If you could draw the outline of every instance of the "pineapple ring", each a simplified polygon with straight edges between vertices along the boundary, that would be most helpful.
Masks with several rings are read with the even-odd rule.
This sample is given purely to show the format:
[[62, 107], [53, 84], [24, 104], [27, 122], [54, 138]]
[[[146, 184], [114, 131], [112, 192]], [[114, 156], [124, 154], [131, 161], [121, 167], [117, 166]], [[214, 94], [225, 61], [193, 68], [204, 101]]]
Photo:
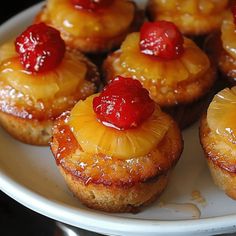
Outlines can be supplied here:
[[208, 125], [211, 130], [216, 132], [216, 133], [225, 137], [229, 139], [229, 141], [235, 144], [236, 142], [236, 112], [235, 114], [236, 106], [236, 86], [231, 89], [227, 88], [221, 91], [217, 94], [215, 96], [208, 109], [207, 115], [207, 119]]
[[156, 108], [152, 116], [138, 127], [131, 129], [121, 131], [104, 125], [98, 121], [92, 107], [93, 98], [98, 94], [91, 96], [84, 101], [79, 101], [72, 110], [68, 123], [72, 131], [83, 151], [94, 154], [102, 153], [106, 155], [123, 159], [128, 159], [145, 155], [152, 151], [162, 139], [170, 127], [172, 121], [170, 117], [161, 111], [159, 107]]
[[168, 60], [154, 59], [147, 55], [142, 54], [139, 47], [140, 35], [139, 33], [133, 33], [128, 35], [121, 47], [120, 63], [121, 69], [121, 73], [125, 73], [128, 69], [130, 75], [133, 77], [153, 81], [160, 81], [168, 85], [172, 85], [184, 80], [192, 79], [197, 78], [201, 75], [205, 73], [210, 66], [209, 60], [205, 53], [200, 50], [190, 39], [184, 38], [184, 53], [180, 58], [172, 60]]
[[135, 12], [135, 8], [134, 4], [129, 1], [125, 1], [115, 0], [113, 4], [106, 9], [104, 9], [100, 12], [96, 13], [80, 10], [74, 8], [70, 1], [66, 0], [49, 0], [47, 6], [47, 10], [50, 20], [54, 26], [67, 32], [74, 36], [79, 37], [113, 37], [120, 34], [129, 27], [133, 20]]
[[31, 73], [24, 70], [19, 60], [18, 54], [15, 51], [13, 42], [9, 42], [0, 48], [0, 76], [1, 80], [23, 94], [31, 97], [35, 102], [41, 100], [47, 100], [52, 99], [56, 97], [73, 94], [79, 86], [83, 81], [87, 72], [87, 68], [85, 63], [73, 58], [70, 52], [67, 51], [60, 65], [54, 69], [48, 72], [44, 73]]
[[221, 32], [221, 37], [223, 45], [223, 48], [234, 58], [236, 58], [236, 49], [235, 51], [236, 45], [236, 27], [234, 23], [233, 17], [231, 12], [227, 12], [227, 13], [222, 23]]
[[177, 0], [166, 0], [164, 1], [156, 0], [155, 3], [158, 7], [157, 9], [160, 14], [163, 13], [169, 14], [167, 13], [172, 12], [179, 12], [183, 14], [185, 13], [190, 14], [206, 14], [206, 15], [220, 12], [225, 9], [228, 3], [228, 0]]
[[207, 34], [214, 31], [219, 29], [222, 21], [223, 15], [228, 6], [229, 2], [228, 0], [149, 0], [148, 9], [151, 16], [152, 20], [156, 21], [159, 20], [164, 20], [174, 22], [184, 34], [191, 35], [198, 35]]

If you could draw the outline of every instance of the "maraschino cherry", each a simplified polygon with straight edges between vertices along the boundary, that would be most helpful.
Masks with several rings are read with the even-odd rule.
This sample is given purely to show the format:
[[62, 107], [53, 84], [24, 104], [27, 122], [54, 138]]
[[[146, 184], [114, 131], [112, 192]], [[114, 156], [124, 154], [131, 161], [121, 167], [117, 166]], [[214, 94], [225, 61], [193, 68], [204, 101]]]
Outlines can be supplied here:
[[98, 9], [107, 7], [111, 5], [113, 1], [114, 0], [71, 0], [72, 4], [76, 7], [74, 8], [87, 10], [91, 11], [94, 11]]
[[145, 22], [142, 26], [140, 32], [140, 49], [142, 53], [148, 55], [156, 57], [156, 58], [169, 60], [179, 58], [184, 51], [183, 43], [184, 43], [183, 37], [181, 33], [176, 26], [172, 22], [164, 21], [158, 21], [156, 22]]
[[43, 23], [38, 23], [40, 24], [35, 24], [30, 26], [20, 35], [16, 38], [15, 45], [16, 50], [20, 56], [20, 61], [26, 70], [32, 72], [45, 72], [50, 70], [56, 67], [61, 61], [64, 55], [65, 51], [65, 44], [63, 40], [60, 35], [59, 31]]
[[102, 122], [105, 125], [122, 130], [133, 128], [138, 126], [147, 119], [151, 116], [154, 111], [155, 107], [155, 103], [149, 96], [149, 92], [144, 88], [142, 86], [140, 82], [131, 78], [126, 78], [119, 76], [113, 79], [111, 83], [106, 86], [99, 96], [94, 98], [93, 103], [93, 109], [97, 116], [98, 120]]

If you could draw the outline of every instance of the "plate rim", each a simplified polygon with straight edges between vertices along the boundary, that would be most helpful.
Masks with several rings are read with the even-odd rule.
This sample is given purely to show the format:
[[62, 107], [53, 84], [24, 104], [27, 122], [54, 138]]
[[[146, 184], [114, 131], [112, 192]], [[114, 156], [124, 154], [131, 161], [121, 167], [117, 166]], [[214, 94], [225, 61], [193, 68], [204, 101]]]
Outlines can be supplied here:
[[[181, 235], [195, 232], [196, 233], [202, 233], [207, 232], [209, 233], [218, 232], [218, 229], [225, 230], [236, 229], [236, 214], [233, 214], [222, 216], [211, 217], [202, 219], [176, 220], [156, 220], [128, 218], [120, 216], [107, 215], [106, 213], [100, 212], [93, 212], [89, 209], [79, 209], [56, 201], [50, 200], [32, 191], [18, 183], [0, 171], [0, 185], [3, 192], [21, 204], [39, 213], [48, 217], [73, 226], [78, 227], [96, 232], [107, 233], [114, 231], [114, 227], [121, 229], [125, 227], [126, 231], [120, 230], [114, 232], [125, 233], [165, 233], [175, 233], [176, 235], [181, 232]], [[80, 217], [79, 224], [77, 220], [71, 221], [71, 219], [78, 217], [78, 211]], [[104, 222], [109, 222], [109, 227], [102, 227]], [[60, 217], [62, 212], [64, 215], [63, 219]], [[89, 224], [83, 224], [80, 222], [89, 222]], [[46, 212], [42, 209], [47, 209], [47, 214]], [[92, 219], [96, 217], [96, 221]], [[69, 207], [70, 211], [67, 211]]]
[[[48, 217], [73, 226], [96, 232], [105, 233], [131, 233], [135, 235], [139, 234], [156, 233], [161, 233], [166, 234], [175, 233], [175, 235], [180, 235], [192, 233], [205, 233], [207, 234], [221, 231], [224, 232], [228, 232], [231, 230], [236, 230], [236, 214], [232, 214], [221, 216], [210, 217], [201, 219], [175, 220], [156, 220], [129, 218], [123, 216], [111, 215], [101, 212], [93, 212], [89, 209], [80, 209], [48, 199], [25, 187], [13, 179], [0, 169], [0, 189], [6, 194], [18, 202], [32, 210]], [[25, 19], [29, 18], [32, 14], [38, 10], [43, 6], [44, 2], [39, 3], [31, 6], [12, 17], [0, 25], [0, 35], [5, 35], [8, 27], [14, 27], [15, 23], [18, 23]], [[48, 209], [47, 214], [43, 209]], [[64, 215], [62, 219], [61, 217], [62, 211]], [[71, 220], [74, 216], [76, 220]], [[78, 220], [78, 212], [79, 214], [79, 222]]]

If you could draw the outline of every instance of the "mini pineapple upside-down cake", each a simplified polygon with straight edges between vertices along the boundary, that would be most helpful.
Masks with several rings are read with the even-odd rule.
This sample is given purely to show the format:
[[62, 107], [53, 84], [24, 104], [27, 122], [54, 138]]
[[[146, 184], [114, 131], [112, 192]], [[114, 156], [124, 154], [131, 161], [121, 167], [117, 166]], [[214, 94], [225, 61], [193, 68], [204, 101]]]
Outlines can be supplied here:
[[104, 76], [107, 81], [111, 80], [114, 76], [119, 75], [126, 77], [131, 77], [139, 80], [145, 88], [149, 91], [151, 98], [163, 108], [167, 112], [173, 116], [182, 128], [186, 127], [194, 122], [199, 116], [204, 108], [207, 99], [215, 82], [215, 67], [210, 61], [207, 55], [191, 40], [183, 36], [178, 29], [173, 23], [165, 21], [149, 22], [144, 23], [139, 32], [132, 33], [127, 36], [120, 49], [109, 55], [105, 61], [103, 66]]
[[166, 1], [158, 0], [148, 0], [147, 11], [151, 21], [165, 20], [173, 22], [177, 25], [182, 33], [189, 36], [193, 36], [206, 35], [220, 29], [221, 22], [223, 18], [224, 14], [227, 9], [229, 4], [229, 0], [164, 0]]
[[234, 4], [227, 13], [224, 17], [222, 23], [220, 32], [210, 35], [207, 40], [205, 45], [205, 49], [214, 59], [219, 68], [222, 81], [224, 83], [224, 87], [229, 86], [235, 86], [236, 84], [236, 27], [236, 4]]
[[11, 40], [0, 46], [0, 125], [8, 131], [14, 137], [26, 143], [38, 145], [47, 145], [51, 136], [51, 130], [54, 120], [63, 112], [72, 108], [78, 100], [83, 99], [97, 91], [99, 78], [97, 68], [86, 58], [82, 54], [66, 49], [65, 44], [57, 30], [42, 23], [29, 26], [23, 33], [16, 38], [15, 42]]
[[51, 149], [53, 153], [57, 164], [69, 187], [76, 197], [88, 207], [109, 212], [136, 212], [142, 206], [152, 202], [161, 194], [166, 187], [172, 170], [180, 157], [183, 147], [183, 143], [181, 133], [175, 121], [168, 115], [162, 112], [159, 106], [154, 103], [150, 98], [147, 90], [143, 88], [140, 82], [129, 78], [117, 77], [100, 93], [89, 97], [84, 101], [79, 101], [70, 112], [62, 114], [57, 120], [53, 130], [53, 137], [51, 143]]
[[36, 17], [36, 22], [44, 22], [60, 30], [63, 38], [68, 46], [79, 50], [85, 53], [100, 53], [109, 51], [115, 47], [119, 47], [126, 35], [130, 32], [138, 29], [144, 17], [140, 10], [136, 6], [135, 2], [126, 0], [96, 0], [98, 1], [90, 0], [48, 0], [43, 8]]
[[236, 200], [236, 132], [236, 87], [226, 88], [216, 94], [208, 109], [207, 113], [202, 119], [200, 129], [200, 138], [205, 154], [208, 165], [212, 176], [214, 181], [227, 195]]

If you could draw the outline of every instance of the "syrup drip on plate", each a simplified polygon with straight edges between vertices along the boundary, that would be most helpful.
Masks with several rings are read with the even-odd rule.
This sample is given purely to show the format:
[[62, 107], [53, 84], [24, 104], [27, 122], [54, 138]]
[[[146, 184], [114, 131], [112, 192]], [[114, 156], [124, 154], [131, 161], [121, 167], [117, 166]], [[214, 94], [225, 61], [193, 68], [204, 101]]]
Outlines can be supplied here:
[[161, 208], [170, 209], [175, 211], [176, 212], [181, 212], [191, 214], [191, 218], [195, 219], [199, 219], [201, 215], [201, 211], [200, 210], [195, 204], [191, 203], [169, 203], [161, 202], [157, 205]]
[[191, 198], [192, 196], [191, 200], [202, 205], [204, 208], [207, 204], [206, 199], [204, 198], [199, 190], [193, 190], [191, 194]]

